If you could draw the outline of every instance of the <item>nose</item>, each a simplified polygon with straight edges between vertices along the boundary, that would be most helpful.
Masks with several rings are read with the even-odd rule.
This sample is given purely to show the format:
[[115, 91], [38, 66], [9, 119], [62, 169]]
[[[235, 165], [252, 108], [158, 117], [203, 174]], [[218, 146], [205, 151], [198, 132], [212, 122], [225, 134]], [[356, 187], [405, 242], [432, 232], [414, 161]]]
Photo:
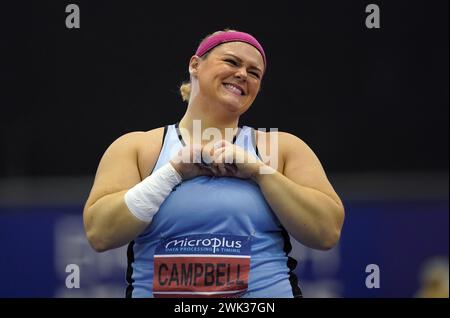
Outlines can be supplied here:
[[247, 78], [247, 72], [245, 67], [240, 67], [242, 68], [239, 68], [235, 74], [235, 77], [240, 79], [242, 80], [246, 80]]

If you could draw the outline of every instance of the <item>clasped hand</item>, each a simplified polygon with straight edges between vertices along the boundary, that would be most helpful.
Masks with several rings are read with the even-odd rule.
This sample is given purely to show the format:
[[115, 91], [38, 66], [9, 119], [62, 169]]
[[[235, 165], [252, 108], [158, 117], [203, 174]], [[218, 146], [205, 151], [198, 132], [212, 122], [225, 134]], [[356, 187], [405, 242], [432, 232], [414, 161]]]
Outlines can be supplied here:
[[242, 148], [225, 140], [221, 140], [216, 142], [212, 142], [205, 145], [193, 144], [184, 147], [169, 161], [181, 176], [184, 181], [198, 176], [233, 177], [244, 179], [252, 178], [258, 172], [260, 167], [263, 163]]

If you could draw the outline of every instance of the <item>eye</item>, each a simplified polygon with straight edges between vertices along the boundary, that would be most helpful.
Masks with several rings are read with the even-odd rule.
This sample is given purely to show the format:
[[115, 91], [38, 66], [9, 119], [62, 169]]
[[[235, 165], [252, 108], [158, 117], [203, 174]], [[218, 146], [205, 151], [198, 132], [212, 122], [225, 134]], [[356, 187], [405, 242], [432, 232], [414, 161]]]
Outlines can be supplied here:
[[248, 72], [258, 79], [260, 79], [260, 77], [259, 73], [253, 72]]
[[231, 59], [225, 59], [224, 61], [235, 66], [237, 66], [237, 62]]

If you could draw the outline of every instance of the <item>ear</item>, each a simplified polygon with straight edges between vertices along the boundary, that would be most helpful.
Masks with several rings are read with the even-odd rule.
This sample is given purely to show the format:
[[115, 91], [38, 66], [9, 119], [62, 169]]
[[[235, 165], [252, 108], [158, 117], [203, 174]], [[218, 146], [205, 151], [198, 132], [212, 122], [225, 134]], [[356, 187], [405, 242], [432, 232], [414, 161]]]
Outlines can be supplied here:
[[196, 55], [195, 55], [191, 57], [189, 64], [189, 72], [191, 76], [196, 76], [198, 72], [198, 70], [200, 63], [200, 58]]

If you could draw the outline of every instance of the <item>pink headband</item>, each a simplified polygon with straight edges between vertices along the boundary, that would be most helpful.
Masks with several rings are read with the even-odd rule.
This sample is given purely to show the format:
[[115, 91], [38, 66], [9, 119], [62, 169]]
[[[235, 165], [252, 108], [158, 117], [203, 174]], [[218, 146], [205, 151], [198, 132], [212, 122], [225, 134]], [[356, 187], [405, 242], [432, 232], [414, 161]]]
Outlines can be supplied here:
[[255, 47], [259, 51], [262, 56], [264, 61], [264, 65], [266, 66], [266, 57], [264, 51], [262, 47], [256, 39], [251, 35], [247, 33], [241, 32], [231, 31], [226, 32], [221, 32], [211, 36], [201, 42], [195, 54], [200, 57], [215, 47], [221, 44], [229, 42], [244, 42], [249, 44]]

